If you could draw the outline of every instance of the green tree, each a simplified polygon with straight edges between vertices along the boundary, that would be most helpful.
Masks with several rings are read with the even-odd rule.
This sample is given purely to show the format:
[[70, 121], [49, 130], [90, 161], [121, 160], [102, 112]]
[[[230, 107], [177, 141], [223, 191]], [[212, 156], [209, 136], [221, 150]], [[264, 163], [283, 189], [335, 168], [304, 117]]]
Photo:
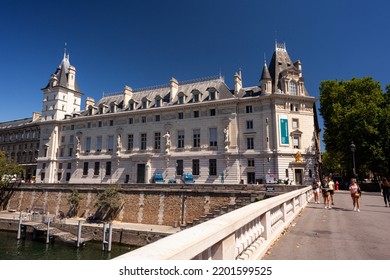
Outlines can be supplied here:
[[2, 209], [6, 209], [7, 204], [13, 193], [15, 188], [21, 183], [17, 179], [15, 175], [22, 173], [22, 168], [15, 162], [11, 160], [6, 156], [5, 152], [0, 150], [0, 206]]
[[72, 189], [72, 191], [67, 200], [70, 207], [69, 211], [68, 212], [68, 216], [71, 217], [76, 216], [78, 212], [80, 201], [81, 203], [82, 197], [80, 193], [79, 193], [77, 189]]
[[122, 187], [119, 185], [113, 185], [108, 187], [102, 192], [97, 194], [97, 197], [95, 205], [98, 209], [96, 215], [98, 219], [107, 220], [111, 220], [115, 218], [123, 204], [122, 196], [120, 192]]
[[335, 80], [327, 81], [323, 81], [320, 86], [320, 113], [324, 120], [324, 140], [329, 158], [337, 160], [347, 170], [349, 175], [352, 176], [352, 168], [353, 162], [350, 147], [352, 140], [356, 146], [355, 158], [356, 168], [360, 176], [366, 176], [369, 171], [379, 174], [384, 173], [384, 165], [387, 156], [383, 148], [383, 138], [381, 134], [382, 123], [386, 121], [385, 116], [386, 112], [383, 108], [385, 101], [385, 95], [382, 90], [380, 83], [375, 81], [369, 77], [359, 79], [355, 78], [348, 81], [339, 81]]

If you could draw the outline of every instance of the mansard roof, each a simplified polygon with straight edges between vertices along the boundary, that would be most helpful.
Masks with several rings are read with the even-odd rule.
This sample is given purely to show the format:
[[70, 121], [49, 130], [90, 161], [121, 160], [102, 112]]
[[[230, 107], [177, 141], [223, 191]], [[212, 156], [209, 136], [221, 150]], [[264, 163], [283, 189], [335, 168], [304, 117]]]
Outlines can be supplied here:
[[33, 118], [30, 117], [30, 118], [19, 119], [17, 120], [8, 121], [0, 123], [0, 132], [1, 130], [12, 129], [16, 129], [24, 126], [29, 125], [33, 123]]
[[[150, 101], [149, 108], [153, 107], [155, 104], [156, 97], [162, 98], [162, 102], [172, 105], [176, 104], [178, 101], [178, 95], [181, 93], [188, 97], [192, 96], [194, 92], [200, 92], [202, 95], [202, 100], [205, 101], [209, 100], [209, 93], [211, 89], [215, 89], [219, 95], [218, 99], [225, 99], [232, 98], [233, 95], [225, 83], [223, 78], [218, 76], [219, 77], [213, 77], [183, 82], [179, 82], [176, 96], [171, 100], [170, 96], [171, 94], [171, 89], [169, 84], [160, 86], [138, 89], [134, 90], [130, 100], [141, 105], [143, 99], [145, 98]], [[119, 108], [123, 110], [127, 110], [128, 104], [123, 104], [123, 91], [118, 93], [106, 94], [94, 105], [98, 107], [104, 104], [108, 105], [114, 102], [117, 103]], [[190, 103], [192, 99], [190, 98], [184, 103]]]

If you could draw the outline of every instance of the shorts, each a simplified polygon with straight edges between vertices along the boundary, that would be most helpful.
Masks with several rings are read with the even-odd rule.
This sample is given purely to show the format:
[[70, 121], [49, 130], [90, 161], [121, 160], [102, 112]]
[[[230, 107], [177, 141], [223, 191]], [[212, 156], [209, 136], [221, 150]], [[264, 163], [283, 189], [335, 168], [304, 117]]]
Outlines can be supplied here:
[[330, 195], [334, 195], [334, 190], [329, 190]]
[[319, 188], [315, 189], [313, 189], [313, 193], [319, 193]]
[[322, 192], [322, 193], [324, 197], [328, 197], [330, 195], [329, 191], [325, 191], [327, 192]]

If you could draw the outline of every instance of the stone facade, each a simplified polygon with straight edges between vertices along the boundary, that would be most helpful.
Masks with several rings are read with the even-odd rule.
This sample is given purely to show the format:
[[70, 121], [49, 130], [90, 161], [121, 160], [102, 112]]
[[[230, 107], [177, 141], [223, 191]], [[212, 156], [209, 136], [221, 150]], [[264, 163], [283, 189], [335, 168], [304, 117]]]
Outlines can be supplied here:
[[[259, 85], [244, 86], [241, 72], [234, 74], [234, 89], [229, 88], [221, 76], [184, 82], [172, 78], [167, 85], [135, 90], [126, 85], [122, 92], [106, 95], [96, 103], [93, 98], [87, 97], [84, 111], [80, 109], [82, 95], [76, 81], [76, 69], [69, 63], [69, 55], [65, 54], [61, 63], [43, 90], [43, 112], [39, 121], [40, 131], [40, 145], [37, 163], [37, 183], [151, 183], [156, 173], [162, 174], [166, 183], [170, 180], [181, 181], [183, 174], [189, 173], [193, 175], [196, 184], [235, 184], [240, 183], [251, 184], [278, 179], [287, 179], [296, 184], [308, 184], [319, 175], [319, 131], [316, 117], [315, 100], [305, 89], [301, 61], [292, 62], [284, 44], [276, 44], [274, 53], [269, 65], [264, 63]], [[295, 156], [299, 152], [302, 156], [302, 161], [296, 163]]]
[[[250, 203], [254, 194], [263, 199], [265, 193], [262, 188], [254, 188], [244, 189], [238, 185], [236, 191], [233, 187], [229, 189], [219, 188], [214, 189], [210, 186], [200, 186], [196, 189], [190, 188], [181, 188], [173, 186], [161, 188], [158, 184], [145, 187], [124, 187], [121, 192], [123, 201], [123, 205], [115, 220], [120, 222], [157, 225], [177, 226], [191, 222], [215, 210], [241, 202]], [[86, 218], [95, 213], [97, 208], [94, 206], [97, 192], [102, 191], [106, 186], [104, 185], [83, 187], [63, 185], [55, 185], [52, 184], [43, 186], [22, 186], [15, 190], [6, 207], [8, 211], [24, 211], [28, 208], [31, 211], [58, 216], [61, 211], [67, 214], [70, 209], [68, 198], [73, 188], [77, 188], [82, 198], [77, 213], [77, 217], [82, 218]], [[282, 189], [279, 191], [286, 191]]]
[[0, 123], [0, 150], [4, 151], [8, 157], [17, 162], [23, 169], [23, 174], [21, 174], [21, 178], [27, 182], [34, 182], [35, 180], [40, 139], [40, 128], [37, 122], [41, 114], [33, 113], [33, 117], [29, 118]]

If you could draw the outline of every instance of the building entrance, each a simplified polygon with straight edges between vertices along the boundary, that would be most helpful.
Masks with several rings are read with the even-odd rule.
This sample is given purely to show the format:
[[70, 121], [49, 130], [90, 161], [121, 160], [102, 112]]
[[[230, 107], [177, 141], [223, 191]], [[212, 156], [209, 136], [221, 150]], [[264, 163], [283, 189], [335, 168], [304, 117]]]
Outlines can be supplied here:
[[295, 169], [295, 183], [298, 185], [302, 185], [302, 178], [303, 170], [301, 169]]
[[137, 183], [145, 183], [145, 177], [146, 165], [144, 164], [137, 164]]

